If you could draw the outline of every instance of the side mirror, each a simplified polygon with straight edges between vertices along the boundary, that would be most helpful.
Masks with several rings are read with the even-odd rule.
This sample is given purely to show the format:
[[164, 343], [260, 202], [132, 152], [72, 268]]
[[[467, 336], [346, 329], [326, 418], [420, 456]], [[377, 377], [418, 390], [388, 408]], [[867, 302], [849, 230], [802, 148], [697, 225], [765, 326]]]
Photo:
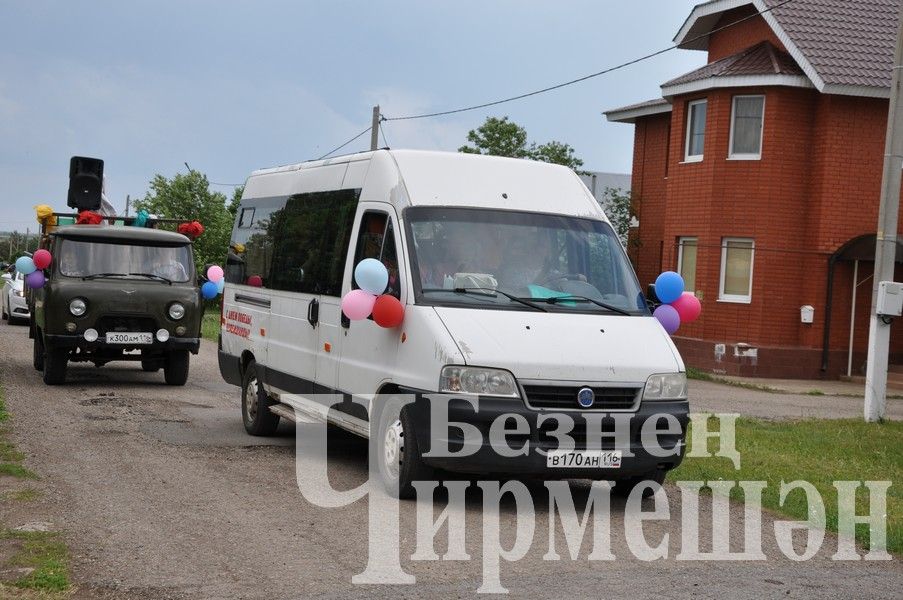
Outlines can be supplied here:
[[3, 273], [2, 275], [2, 279], [8, 281], [12, 280], [12, 274], [8, 273]]
[[650, 301], [657, 305], [661, 303], [656, 293], [655, 284], [651, 283], [647, 285], [647, 289], [646, 298]]

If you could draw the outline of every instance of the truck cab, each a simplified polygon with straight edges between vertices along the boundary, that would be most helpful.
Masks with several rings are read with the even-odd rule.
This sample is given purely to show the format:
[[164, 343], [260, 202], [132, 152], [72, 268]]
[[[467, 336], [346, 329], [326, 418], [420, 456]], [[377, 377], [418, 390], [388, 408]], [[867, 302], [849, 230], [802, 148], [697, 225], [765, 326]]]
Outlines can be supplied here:
[[163, 368], [166, 384], [183, 386], [188, 376], [190, 355], [199, 351], [200, 325], [203, 309], [197, 283], [191, 241], [183, 235], [168, 231], [137, 227], [94, 225], [57, 226], [46, 238], [44, 243], [54, 259], [45, 272], [46, 285], [31, 292], [32, 322], [30, 334], [34, 341], [34, 368], [43, 372], [43, 381], [49, 385], [65, 383], [68, 362], [89, 362], [99, 367], [111, 361], [123, 360], [139, 362], [144, 371], [153, 372]]

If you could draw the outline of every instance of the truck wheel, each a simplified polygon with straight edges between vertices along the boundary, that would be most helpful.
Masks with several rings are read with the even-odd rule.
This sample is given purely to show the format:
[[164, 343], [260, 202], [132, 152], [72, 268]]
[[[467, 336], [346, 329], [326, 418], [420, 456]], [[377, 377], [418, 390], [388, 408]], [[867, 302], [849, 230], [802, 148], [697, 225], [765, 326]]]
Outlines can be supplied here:
[[141, 363], [142, 370], [145, 372], [157, 372], [160, 368], [160, 362], [153, 360], [142, 360]]
[[617, 480], [612, 491], [615, 494], [622, 497], [627, 497], [634, 488], [644, 481], [650, 481], [657, 485], [650, 487], [645, 487], [643, 491], [642, 498], [650, 498], [663, 483], [666, 475], [666, 471], [659, 469], [653, 471], [644, 475], [636, 476]]
[[389, 398], [386, 405], [381, 412], [379, 434], [375, 442], [380, 473], [385, 487], [388, 493], [401, 499], [412, 499], [416, 497], [416, 490], [413, 486], [413, 481], [424, 481], [433, 479], [435, 470], [424, 462], [414, 431], [414, 425], [407, 406], [403, 406], [399, 398]]
[[185, 384], [187, 380], [189, 371], [189, 350], [174, 350], [168, 354], [164, 362], [164, 375], [165, 381], [168, 385], [181, 386]]
[[2, 318], [5, 322], [9, 320], [9, 316], [6, 310], [5, 304], [0, 303], [0, 311], [2, 311]]
[[68, 358], [69, 351], [67, 349], [49, 348], [45, 345], [44, 358], [43, 380], [46, 385], [57, 385], [65, 382]]
[[242, 417], [245, 429], [250, 435], [259, 436], [267, 436], [272, 435], [276, 432], [279, 421], [279, 416], [270, 412], [269, 407], [274, 404], [260, 382], [256, 370], [256, 362], [252, 360], [247, 366], [243, 375], [242, 394]]
[[33, 365], [36, 371], [44, 371], [44, 348], [41, 335], [39, 331], [35, 331], [33, 342]]

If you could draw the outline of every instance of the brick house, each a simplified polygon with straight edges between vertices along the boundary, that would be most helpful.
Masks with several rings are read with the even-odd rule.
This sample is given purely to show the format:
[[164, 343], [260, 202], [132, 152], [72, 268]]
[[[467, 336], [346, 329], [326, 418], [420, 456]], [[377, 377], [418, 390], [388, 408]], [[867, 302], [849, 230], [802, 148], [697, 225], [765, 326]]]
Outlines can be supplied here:
[[[703, 303], [703, 314], [697, 322], [683, 325], [674, 338], [688, 365], [716, 372], [751, 376], [825, 378], [865, 372], [876, 224], [881, 185], [891, 71], [899, 0], [715, 0], [696, 5], [674, 39], [681, 48], [708, 51], [707, 65], [662, 84], [662, 97], [605, 112], [607, 120], [635, 125], [632, 196], [639, 223], [628, 246], [642, 284], [651, 283], [661, 270], [678, 270]], [[891, 361], [903, 363], [903, 341], [898, 324], [891, 326]], [[813, 322], [803, 322], [801, 307], [814, 308]], [[903, 246], [899, 246], [897, 281], [902, 277]]]

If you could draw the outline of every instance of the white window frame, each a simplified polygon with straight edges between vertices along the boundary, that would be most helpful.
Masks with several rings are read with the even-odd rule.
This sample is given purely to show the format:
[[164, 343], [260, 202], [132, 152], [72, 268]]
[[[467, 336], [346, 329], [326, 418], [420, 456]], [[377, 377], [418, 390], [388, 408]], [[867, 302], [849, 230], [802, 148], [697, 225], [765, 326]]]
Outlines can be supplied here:
[[[704, 157], [704, 152], [700, 154], [694, 155], [690, 155], [690, 141], [692, 133], [692, 127], [693, 107], [700, 104], [706, 104], [706, 121], [707, 119], [707, 98], [700, 99], [688, 102], [686, 116], [687, 114], [686, 123], [685, 145], [684, 162], [701, 162]], [[704, 122], [704, 136], [705, 134], [705, 124]]]
[[[750, 304], [753, 286], [754, 263], [755, 251], [755, 240], [752, 238], [736, 237], [727, 237], [722, 238], [721, 249], [721, 263], [718, 301], [723, 302]], [[751, 243], [751, 250], [749, 280], [749, 294], [745, 295], [730, 294], [726, 294], [724, 290], [726, 270], [726, 261], [728, 246], [728, 242], [747, 242]]]
[[[729, 141], [729, 147], [728, 160], [761, 160], [762, 148], [764, 141], [765, 105], [766, 99], [765, 94], [751, 94], [747, 95], [733, 95], [732, 102]], [[734, 130], [736, 110], [736, 101], [741, 98], [762, 98], [762, 116], [760, 126], [760, 141], [758, 153], [734, 153], [733, 148]]]
[[695, 242], [695, 245], [697, 253], [697, 262], [694, 268], [694, 289], [692, 290], [686, 289], [695, 295], [696, 272], [698, 265], [698, 254], [699, 250], [698, 241], [698, 237], [694, 236], [682, 236], [678, 238], [678, 249], [677, 272], [683, 276], [683, 269], [684, 247], [687, 242]]

